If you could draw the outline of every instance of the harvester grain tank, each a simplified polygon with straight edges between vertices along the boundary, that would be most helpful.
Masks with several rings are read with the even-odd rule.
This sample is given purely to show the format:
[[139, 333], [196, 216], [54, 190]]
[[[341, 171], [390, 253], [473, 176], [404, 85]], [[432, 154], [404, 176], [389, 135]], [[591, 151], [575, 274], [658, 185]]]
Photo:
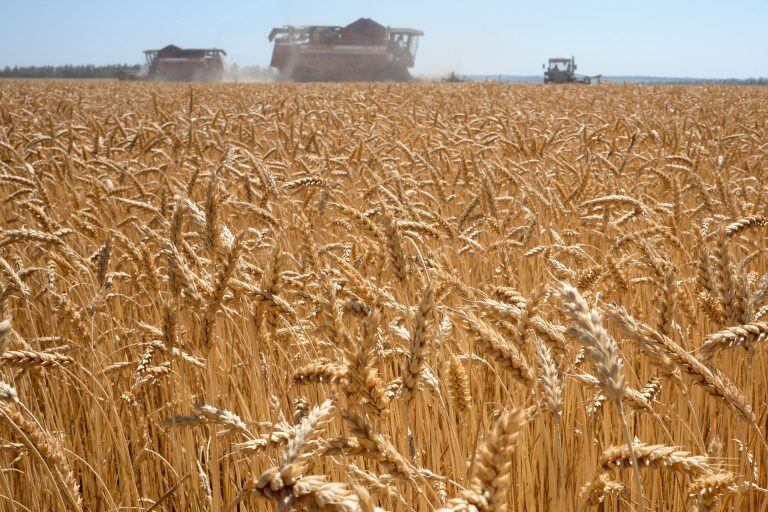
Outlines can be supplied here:
[[144, 51], [148, 68], [147, 79], [158, 81], [194, 81], [217, 82], [222, 80], [224, 73], [224, 65], [223, 56], [227, 55], [224, 50], [216, 48], [202, 49], [183, 49], [174, 45], [169, 45], [161, 49]]
[[590, 84], [592, 80], [600, 80], [603, 75], [588, 76], [576, 74], [577, 67], [575, 63], [575, 57], [568, 58], [550, 58], [548, 66], [542, 65], [544, 72], [544, 83], [553, 83], [558, 84], [573, 83]]
[[345, 26], [305, 26], [301, 27], [287, 26], [273, 29], [269, 35], [269, 41], [274, 43], [271, 65], [279, 70], [279, 79], [294, 81], [407, 81], [412, 77], [407, 69], [413, 67], [419, 40], [423, 32], [415, 29], [385, 27], [368, 18], [361, 18]]

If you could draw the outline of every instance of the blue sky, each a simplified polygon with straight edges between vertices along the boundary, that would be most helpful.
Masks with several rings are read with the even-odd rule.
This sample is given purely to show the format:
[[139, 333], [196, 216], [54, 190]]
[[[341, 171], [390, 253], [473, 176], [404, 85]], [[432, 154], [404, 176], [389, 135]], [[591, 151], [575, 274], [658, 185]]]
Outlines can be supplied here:
[[346, 24], [361, 16], [370, 17], [385, 25], [419, 28], [426, 33], [420, 44], [415, 73], [438, 74], [456, 70], [463, 73], [492, 74], [540, 74], [542, 64], [549, 56], [576, 56], [580, 71], [587, 74], [722, 77], [768, 76], [767, 0], [651, 0], [635, 1], [559, 0], [525, 1], [480, 0], [470, 1], [446, 0], [313, 1], [309, 0], [224, 0], [220, 1], [142, 0], [0, 0], [0, 67], [10, 65], [137, 63], [143, 60], [142, 49], [173, 43], [181, 46], [218, 47], [228, 50], [229, 60], [244, 65], [267, 65], [272, 51], [266, 36], [272, 27], [287, 24]]

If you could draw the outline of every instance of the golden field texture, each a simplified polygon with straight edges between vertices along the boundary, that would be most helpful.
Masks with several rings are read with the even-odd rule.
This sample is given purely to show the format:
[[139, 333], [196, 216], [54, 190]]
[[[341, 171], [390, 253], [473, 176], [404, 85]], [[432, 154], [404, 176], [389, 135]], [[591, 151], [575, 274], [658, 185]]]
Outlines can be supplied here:
[[768, 510], [767, 408], [768, 262], [766, 239], [768, 196], [768, 90], [731, 87], [523, 86], [488, 84], [332, 85], [162, 85], [142, 83], [0, 82], [0, 510], [166, 511], [231, 510], [427, 511], [620, 510]]

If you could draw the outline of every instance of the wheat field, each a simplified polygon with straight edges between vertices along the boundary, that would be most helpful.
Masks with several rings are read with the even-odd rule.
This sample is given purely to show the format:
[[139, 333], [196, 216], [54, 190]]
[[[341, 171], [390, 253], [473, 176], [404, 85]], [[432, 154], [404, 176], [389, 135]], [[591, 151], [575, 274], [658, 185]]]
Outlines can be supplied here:
[[4, 81], [0, 91], [0, 510], [146, 511], [308, 511], [768, 510], [768, 375], [765, 346], [768, 333], [768, 90], [762, 88], [610, 85], [550, 87], [494, 84], [194, 85], [102, 82]]

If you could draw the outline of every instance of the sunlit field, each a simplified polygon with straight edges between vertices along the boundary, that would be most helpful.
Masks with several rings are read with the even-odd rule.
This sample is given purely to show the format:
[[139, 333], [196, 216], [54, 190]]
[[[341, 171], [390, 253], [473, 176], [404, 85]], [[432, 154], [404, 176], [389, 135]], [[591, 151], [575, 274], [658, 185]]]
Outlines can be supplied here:
[[167, 84], [104, 82], [1, 81], [0, 97], [0, 510], [151, 511], [387, 511], [768, 510], [768, 375], [766, 339], [768, 335], [768, 89], [717, 86], [535, 86], [488, 84]]

